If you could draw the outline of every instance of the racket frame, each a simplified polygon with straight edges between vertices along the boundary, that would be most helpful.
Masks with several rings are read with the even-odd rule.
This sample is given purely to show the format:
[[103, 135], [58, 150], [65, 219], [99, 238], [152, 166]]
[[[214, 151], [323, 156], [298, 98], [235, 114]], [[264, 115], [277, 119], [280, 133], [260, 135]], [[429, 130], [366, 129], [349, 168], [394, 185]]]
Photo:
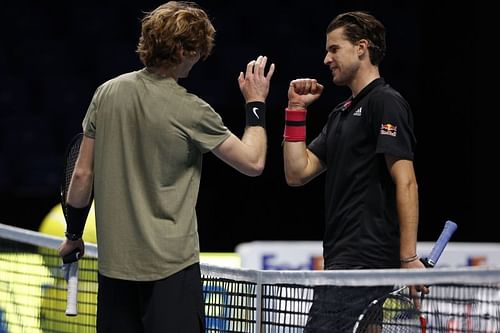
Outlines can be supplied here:
[[[67, 284], [67, 292], [65, 316], [76, 316], [78, 313], [78, 262], [80, 253], [77, 249], [64, 257], [63, 258], [62, 270]], [[67, 220], [67, 197], [74, 169], [78, 156], [83, 137], [83, 133], [78, 133], [73, 137], [68, 146], [65, 156], [63, 170], [63, 176], [60, 191], [60, 197], [61, 205], [65, 219]]]

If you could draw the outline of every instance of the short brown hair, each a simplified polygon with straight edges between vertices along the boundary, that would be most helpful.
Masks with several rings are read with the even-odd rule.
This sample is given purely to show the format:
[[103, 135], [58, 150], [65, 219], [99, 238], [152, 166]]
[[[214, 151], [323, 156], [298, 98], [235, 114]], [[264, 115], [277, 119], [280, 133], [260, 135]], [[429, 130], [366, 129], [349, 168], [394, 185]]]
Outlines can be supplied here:
[[369, 50], [370, 60], [373, 65], [379, 65], [385, 55], [386, 49], [385, 28], [382, 23], [369, 13], [361, 11], [354, 11], [337, 15], [328, 26], [326, 32], [327, 34], [336, 29], [343, 27], [344, 29], [344, 35], [351, 43], [355, 43], [361, 39], [365, 39], [369, 41]]
[[161, 5], [152, 11], [147, 13], [142, 20], [142, 26], [140, 39], [136, 50], [143, 64], [148, 67], [171, 66], [180, 63], [179, 52], [181, 48], [186, 51], [191, 51], [199, 53], [202, 59], [206, 59], [213, 49], [215, 36], [215, 30], [206, 12], [193, 2], [181, 1], [170, 1]]

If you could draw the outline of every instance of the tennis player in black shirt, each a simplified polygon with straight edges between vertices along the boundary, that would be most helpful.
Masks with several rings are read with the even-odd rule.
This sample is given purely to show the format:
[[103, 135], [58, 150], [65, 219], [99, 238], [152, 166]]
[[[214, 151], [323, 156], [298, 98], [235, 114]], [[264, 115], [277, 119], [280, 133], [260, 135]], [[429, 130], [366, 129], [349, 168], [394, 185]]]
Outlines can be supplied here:
[[[320, 97], [324, 87], [314, 79], [298, 79], [291, 81], [288, 92], [283, 149], [286, 181], [291, 187], [304, 185], [326, 171], [325, 202], [325, 230], [323, 244], [325, 269], [425, 268], [416, 253], [418, 222], [418, 191], [413, 162], [416, 141], [413, 131], [413, 116], [407, 101], [380, 76], [379, 65], [386, 52], [385, 29], [383, 24], [370, 14], [363, 12], [348, 12], [336, 16], [326, 29], [326, 54], [324, 61], [331, 71], [334, 85], [350, 87], [351, 96], [334, 108], [321, 132], [306, 146], [306, 123], [307, 107]], [[370, 301], [389, 291], [387, 288], [369, 288], [365, 290], [347, 288], [317, 288], [305, 332], [350, 332], [356, 318]], [[429, 292], [424, 286], [413, 286], [412, 291], [414, 297], [418, 291]]]

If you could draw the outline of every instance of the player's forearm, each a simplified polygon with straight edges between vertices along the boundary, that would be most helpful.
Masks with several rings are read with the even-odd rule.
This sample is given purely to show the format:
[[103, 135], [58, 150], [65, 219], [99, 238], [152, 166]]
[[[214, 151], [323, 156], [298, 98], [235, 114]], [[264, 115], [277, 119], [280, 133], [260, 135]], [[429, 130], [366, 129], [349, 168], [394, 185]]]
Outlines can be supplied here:
[[91, 199], [93, 179], [93, 173], [84, 171], [80, 169], [76, 168], [73, 176], [71, 182], [68, 194], [67, 203], [65, 210], [66, 226], [66, 238], [73, 241], [80, 239], [82, 236], [89, 211], [92, 204]]
[[307, 169], [309, 162], [305, 141], [295, 142], [289, 142], [285, 141], [283, 145], [284, 163], [285, 176], [287, 183], [291, 186], [299, 186], [305, 184], [308, 180], [307, 173]]
[[76, 208], [81, 208], [87, 206], [89, 203], [92, 191], [93, 181], [93, 174], [92, 172], [76, 168], [74, 173], [68, 193], [67, 203], [72, 206]]
[[245, 147], [244, 150], [244, 158], [246, 163], [247, 169], [247, 174], [254, 175], [260, 175], [262, 172], [265, 166], [267, 150], [267, 137], [265, 128], [258, 126], [250, 126], [246, 127], [245, 131], [241, 140]]
[[415, 255], [416, 251], [418, 228], [418, 191], [416, 182], [412, 182], [407, 184], [397, 186], [396, 191], [396, 196], [398, 211], [398, 215], [400, 223], [400, 258], [409, 258]]

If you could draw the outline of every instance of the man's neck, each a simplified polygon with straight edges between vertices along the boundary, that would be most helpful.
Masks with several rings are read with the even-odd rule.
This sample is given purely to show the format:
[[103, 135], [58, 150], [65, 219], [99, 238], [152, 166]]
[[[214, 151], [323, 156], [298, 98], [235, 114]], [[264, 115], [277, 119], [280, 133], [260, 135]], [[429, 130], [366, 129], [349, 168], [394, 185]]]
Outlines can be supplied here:
[[377, 66], [369, 66], [369, 67], [365, 69], [361, 69], [359, 73], [360, 73], [353, 81], [350, 86], [351, 91], [353, 96], [354, 97], [358, 95], [360, 91], [373, 81], [376, 79], [380, 78], [380, 74]]
[[173, 68], [157, 67], [147, 67], [147, 69], [149, 72], [154, 74], [162, 78], [171, 78], [177, 81], [178, 78], [177, 77]]

